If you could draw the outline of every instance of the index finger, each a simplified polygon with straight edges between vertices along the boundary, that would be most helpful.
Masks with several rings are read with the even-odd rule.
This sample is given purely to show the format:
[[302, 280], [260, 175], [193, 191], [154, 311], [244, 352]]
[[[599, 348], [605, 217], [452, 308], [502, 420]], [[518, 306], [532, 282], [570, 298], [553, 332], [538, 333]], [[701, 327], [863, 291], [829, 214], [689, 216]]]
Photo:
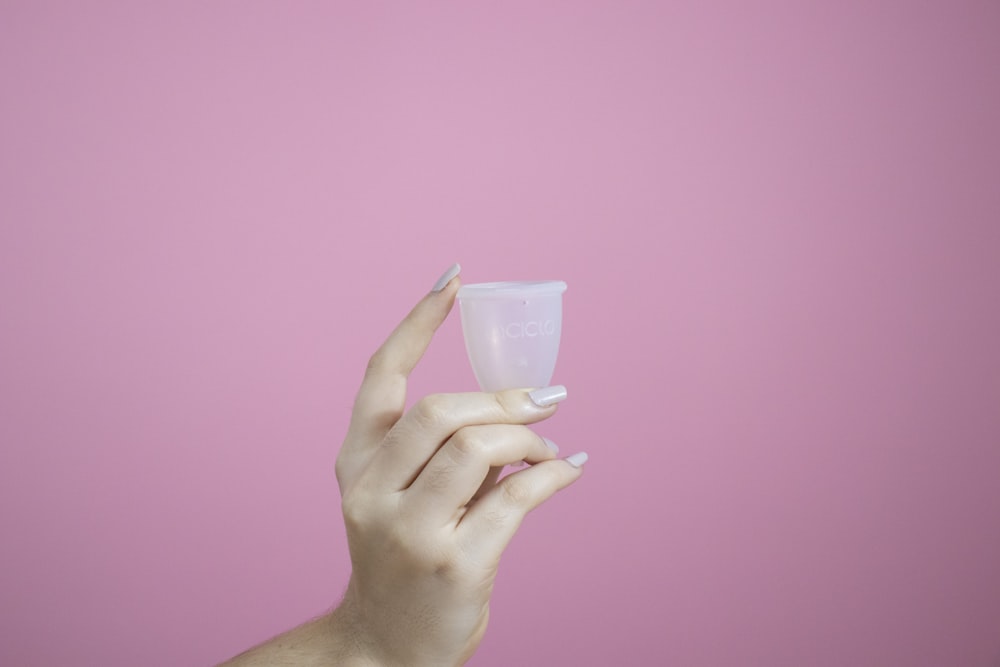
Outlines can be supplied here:
[[436, 332], [451, 310], [460, 282], [458, 276], [461, 266], [455, 263], [441, 277], [430, 292], [409, 313], [370, 358], [352, 413], [350, 430], [362, 437], [363, 442], [379, 441], [403, 414], [405, 407], [407, 378], [422, 357]]

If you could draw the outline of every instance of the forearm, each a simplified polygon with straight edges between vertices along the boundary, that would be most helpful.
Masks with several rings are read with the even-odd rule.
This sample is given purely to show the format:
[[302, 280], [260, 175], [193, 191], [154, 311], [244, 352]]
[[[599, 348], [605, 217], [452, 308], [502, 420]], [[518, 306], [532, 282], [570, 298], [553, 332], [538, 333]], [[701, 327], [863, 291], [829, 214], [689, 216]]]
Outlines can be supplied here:
[[223, 663], [218, 667], [377, 667], [376, 663], [363, 655], [354, 636], [353, 624], [346, 611], [338, 609], [281, 634]]

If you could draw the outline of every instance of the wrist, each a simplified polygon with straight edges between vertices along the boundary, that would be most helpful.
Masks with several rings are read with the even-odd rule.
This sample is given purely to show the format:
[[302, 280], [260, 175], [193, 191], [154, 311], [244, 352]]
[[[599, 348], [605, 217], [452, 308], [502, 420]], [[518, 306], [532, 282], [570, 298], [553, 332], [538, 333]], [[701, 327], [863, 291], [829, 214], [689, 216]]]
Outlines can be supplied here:
[[337, 663], [338, 667], [387, 667], [375, 657], [370, 641], [365, 633], [363, 624], [359, 622], [357, 611], [349, 600], [345, 599], [338, 607], [328, 614], [325, 623], [329, 636], [333, 638], [338, 648]]
[[339, 606], [330, 613], [328, 622], [331, 634], [337, 637], [337, 643], [345, 649], [337, 667], [462, 667], [469, 657], [461, 657], [453, 650], [434, 652], [427, 643], [431, 638], [426, 636], [407, 640], [403, 629], [380, 613], [386, 605], [367, 603], [353, 578]]

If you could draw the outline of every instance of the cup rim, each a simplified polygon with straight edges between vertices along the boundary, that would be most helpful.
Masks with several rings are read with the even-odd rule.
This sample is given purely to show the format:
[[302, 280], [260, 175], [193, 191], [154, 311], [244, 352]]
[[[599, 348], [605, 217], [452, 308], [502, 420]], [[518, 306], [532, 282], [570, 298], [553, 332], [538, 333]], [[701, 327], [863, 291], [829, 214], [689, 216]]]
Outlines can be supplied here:
[[457, 296], [460, 299], [493, 298], [505, 298], [513, 296], [534, 296], [560, 295], [567, 289], [567, 285], [564, 281], [556, 280], [547, 280], [543, 281], [504, 281], [484, 283], [465, 284], [459, 288]]

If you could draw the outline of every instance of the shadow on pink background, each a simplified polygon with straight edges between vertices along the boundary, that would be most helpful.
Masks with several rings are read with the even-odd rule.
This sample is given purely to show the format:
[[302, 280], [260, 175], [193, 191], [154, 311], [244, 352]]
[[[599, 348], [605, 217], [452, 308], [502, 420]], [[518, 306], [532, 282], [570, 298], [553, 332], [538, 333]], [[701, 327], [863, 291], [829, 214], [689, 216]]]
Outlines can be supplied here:
[[[564, 342], [555, 378], [571, 391], [558, 416], [538, 429], [568, 451], [589, 450], [586, 476], [531, 516], [505, 557], [486, 640], [471, 665], [1000, 666], [1000, 5], [965, 1], [808, 3], [158, 3], [3, 3], [0, 18], [0, 664], [14, 666], [211, 665], [336, 603], [349, 571], [332, 466], [366, 359], [393, 325], [453, 261], [463, 262], [465, 282], [545, 278], [567, 280]], [[413, 394], [474, 389], [456, 317], [450, 319], [414, 378]]]

